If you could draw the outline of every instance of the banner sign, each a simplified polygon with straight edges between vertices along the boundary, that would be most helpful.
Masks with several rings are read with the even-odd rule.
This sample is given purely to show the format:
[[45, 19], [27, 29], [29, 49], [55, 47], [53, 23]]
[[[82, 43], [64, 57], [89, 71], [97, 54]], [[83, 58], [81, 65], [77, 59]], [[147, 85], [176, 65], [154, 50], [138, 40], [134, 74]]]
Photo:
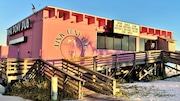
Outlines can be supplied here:
[[113, 20], [113, 33], [123, 34], [128, 35], [135, 36], [139, 36], [140, 30], [140, 26], [136, 24], [133, 24], [121, 21]]

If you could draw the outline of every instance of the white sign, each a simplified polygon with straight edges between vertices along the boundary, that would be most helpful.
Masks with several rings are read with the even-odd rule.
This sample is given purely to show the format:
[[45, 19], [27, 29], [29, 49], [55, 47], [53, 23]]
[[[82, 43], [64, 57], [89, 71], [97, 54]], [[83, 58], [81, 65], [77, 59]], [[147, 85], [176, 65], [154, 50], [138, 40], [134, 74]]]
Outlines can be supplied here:
[[122, 34], [135, 36], [139, 36], [140, 30], [140, 26], [136, 24], [133, 24], [125, 22], [114, 20], [113, 25], [113, 33], [117, 33]]
[[17, 38], [9, 41], [10, 46], [11, 45], [19, 43], [26, 42], [27, 41], [27, 37], [23, 36], [18, 38]]
[[23, 20], [23, 21], [19, 23], [14, 25], [8, 29], [7, 30], [7, 34], [9, 35], [13, 35], [21, 31], [23, 31], [29, 28], [30, 28], [30, 20], [28, 19], [27, 19]]

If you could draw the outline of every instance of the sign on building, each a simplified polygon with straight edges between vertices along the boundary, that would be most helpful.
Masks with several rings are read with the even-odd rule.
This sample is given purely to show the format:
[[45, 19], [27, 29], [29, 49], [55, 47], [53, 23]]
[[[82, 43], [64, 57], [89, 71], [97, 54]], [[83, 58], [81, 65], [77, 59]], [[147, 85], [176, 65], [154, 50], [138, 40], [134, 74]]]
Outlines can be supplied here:
[[139, 36], [140, 30], [140, 26], [136, 24], [129, 23], [121, 21], [113, 20], [113, 33], [123, 34], [128, 35], [135, 36]]

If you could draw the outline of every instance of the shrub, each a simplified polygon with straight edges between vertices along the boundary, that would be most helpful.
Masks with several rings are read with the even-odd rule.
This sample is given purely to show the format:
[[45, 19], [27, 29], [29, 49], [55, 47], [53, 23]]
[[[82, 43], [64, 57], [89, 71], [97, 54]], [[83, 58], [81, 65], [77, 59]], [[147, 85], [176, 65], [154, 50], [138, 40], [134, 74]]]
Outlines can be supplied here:
[[50, 81], [47, 81], [49, 80], [42, 78], [44, 77], [40, 77], [36, 78], [29, 80], [26, 79], [26, 80], [15, 82], [11, 87], [9, 92], [7, 92], [7, 95], [18, 96], [19, 96], [26, 99], [30, 99], [36, 101], [49, 101], [50, 99], [51, 90], [50, 89]]

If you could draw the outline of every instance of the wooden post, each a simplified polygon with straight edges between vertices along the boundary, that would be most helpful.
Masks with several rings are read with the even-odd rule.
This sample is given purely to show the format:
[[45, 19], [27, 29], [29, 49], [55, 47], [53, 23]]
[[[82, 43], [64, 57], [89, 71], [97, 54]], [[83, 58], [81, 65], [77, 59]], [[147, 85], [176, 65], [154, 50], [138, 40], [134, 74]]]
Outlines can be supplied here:
[[156, 75], [158, 78], [159, 75], [159, 73], [160, 71], [159, 72], [160, 64], [157, 64], [156, 69]]
[[157, 67], [155, 62], [153, 65], [153, 67], [154, 69], [155, 68], [154, 70], [153, 68], [153, 76], [154, 75], [156, 75], [156, 70]]
[[78, 99], [83, 99], [83, 97], [82, 86], [81, 81], [78, 81]]
[[176, 76], [178, 74], [178, 70], [177, 72], [178, 68], [178, 66], [177, 63], [175, 67], [176, 69]]
[[145, 54], [145, 64], [147, 67], [148, 59], [148, 51], [146, 51]]
[[161, 53], [161, 63], [159, 63], [159, 65], [157, 67], [157, 72], [156, 70], [157, 76], [162, 76], [162, 69], [164, 61], [164, 55], [165, 55], [163, 51]]
[[37, 76], [39, 76], [39, 74], [40, 62], [39, 60], [36, 60], [35, 69], [37, 72]]
[[27, 65], [27, 59], [24, 59], [24, 66], [22, 72], [23, 70], [23, 76], [26, 74], [28, 70]]
[[78, 77], [81, 78], [81, 74], [79, 66], [78, 68], [77, 66], [78, 70]]
[[7, 80], [8, 85], [11, 81], [11, 80], [8, 75], [9, 73], [10, 67], [11, 69], [11, 64], [8, 58], [7, 61], [7, 66], [5, 68], [7, 69], [5, 69]]
[[51, 83], [51, 100], [53, 101], [57, 101], [58, 91], [58, 78], [56, 77], [52, 77], [51, 80], [52, 80]]
[[161, 67], [161, 71], [160, 71], [162, 75], [161, 75], [164, 79], [166, 75], [165, 68], [165, 64], [164, 53], [162, 51], [161, 58], [161, 62], [162, 60]]
[[113, 82], [113, 95], [117, 94], [116, 93], [116, 79], [114, 79]]
[[[67, 76], [68, 75], [64, 74], [63, 83], [63, 92], [66, 92], [66, 85], [68, 78], [67, 80]], [[65, 93], [63, 93], [63, 97], [65, 97]]]
[[118, 58], [118, 54], [117, 53], [115, 59], [116, 57], [115, 69], [115, 75], [116, 75], [118, 67], [119, 67]]
[[108, 69], [110, 68], [107, 66], [105, 66], [105, 75], [109, 76], [108, 75], [109, 73]]
[[93, 59], [93, 70], [96, 71], [97, 71], [97, 64], [96, 60], [97, 56], [94, 56]]
[[162, 75], [164, 79], [166, 76], [165, 67], [165, 63], [163, 61], [162, 68]]
[[136, 53], [132, 54], [134, 55], [133, 59], [134, 57], [133, 62], [133, 67], [136, 67]]

